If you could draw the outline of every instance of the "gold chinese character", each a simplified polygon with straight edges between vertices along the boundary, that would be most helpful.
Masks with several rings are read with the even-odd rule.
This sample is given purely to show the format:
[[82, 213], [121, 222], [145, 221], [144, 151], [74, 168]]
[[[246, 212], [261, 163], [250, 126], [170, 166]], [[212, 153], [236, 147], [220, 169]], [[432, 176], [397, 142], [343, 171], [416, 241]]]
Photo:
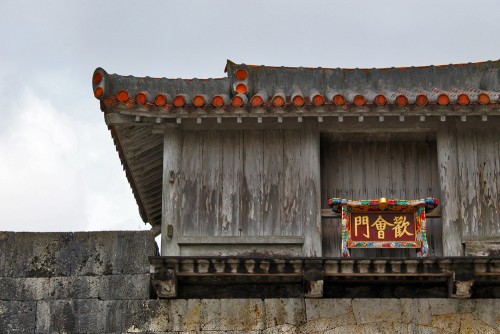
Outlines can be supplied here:
[[392, 226], [394, 226], [394, 224], [392, 224], [383, 219], [381, 215], [379, 215], [379, 216], [371, 226], [375, 226], [378, 232], [378, 236], [377, 234], [378, 239], [384, 239], [385, 235], [385, 233], [384, 232], [387, 226], [387, 225]]
[[406, 220], [406, 216], [396, 216], [394, 219], [394, 227], [392, 228], [395, 232], [395, 237], [397, 238], [401, 237], [405, 234], [409, 236], [414, 235], [407, 231], [407, 227], [408, 227], [410, 223]]
[[367, 234], [363, 233], [363, 235], [364, 237], [369, 238], [369, 217], [367, 216], [356, 216], [354, 220], [355, 230], [355, 236], [359, 235], [358, 234], [357, 230], [359, 225], [366, 225]]

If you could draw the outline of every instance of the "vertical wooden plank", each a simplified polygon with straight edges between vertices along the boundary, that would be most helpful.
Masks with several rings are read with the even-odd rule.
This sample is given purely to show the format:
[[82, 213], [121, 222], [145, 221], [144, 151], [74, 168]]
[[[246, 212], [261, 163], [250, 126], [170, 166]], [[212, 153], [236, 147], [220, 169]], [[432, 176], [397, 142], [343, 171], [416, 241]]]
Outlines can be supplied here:
[[320, 152], [321, 186], [321, 207], [325, 209], [328, 208], [327, 200], [332, 197], [337, 197], [334, 193], [334, 185], [332, 181], [334, 175], [338, 175], [338, 171], [335, 170], [338, 165], [333, 163], [332, 153], [333, 146], [331, 142], [331, 137], [329, 133], [320, 134]]
[[[417, 197], [414, 199], [419, 199], [431, 196], [430, 190], [431, 186], [432, 178], [430, 152], [430, 147], [428, 142], [420, 141], [413, 143], [416, 147], [417, 159], [417, 165], [416, 167], [418, 171], [417, 175], [418, 175], [416, 188], [417, 190]], [[431, 225], [430, 220], [427, 225], [427, 239], [429, 248], [428, 252], [429, 256], [435, 256], [434, 247], [436, 243], [441, 243], [441, 240], [436, 240], [434, 230], [435, 226]]]
[[366, 187], [364, 193], [359, 199], [377, 199], [383, 196], [381, 189], [379, 175], [379, 165], [380, 161], [384, 159], [384, 157], [379, 156], [378, 148], [380, 143], [377, 142], [367, 142], [366, 144], [367, 148], [364, 152], [366, 156], [366, 161], [364, 173], [365, 173], [364, 182]]
[[[163, 160], [163, 172], [162, 205], [161, 245], [161, 256], [180, 256], [180, 250], [177, 241], [177, 236], [181, 233], [179, 211], [179, 180], [180, 164], [182, 149], [182, 134], [179, 130], [173, 129], [165, 132], [164, 137]], [[173, 229], [173, 235], [170, 237], [166, 234], [170, 224]]]
[[495, 150], [498, 131], [489, 129], [478, 131], [477, 137], [478, 139], [477, 144], [478, 180], [479, 184], [478, 195], [478, 204], [480, 208], [480, 214], [478, 217], [478, 236], [499, 236], [499, 209], [498, 211], [499, 202], [498, 189], [497, 189], [499, 169], [498, 169], [499, 152]]
[[219, 219], [219, 191], [221, 156], [221, 146], [220, 133], [217, 131], [205, 131], [203, 136], [202, 149], [201, 182], [199, 195], [198, 222], [201, 236], [212, 236], [217, 235], [215, 231], [217, 222]]
[[389, 142], [378, 142], [377, 148], [378, 158], [378, 179], [379, 197], [383, 197], [390, 198], [391, 180], [391, 168], [390, 151]]
[[[461, 225], [462, 237], [470, 236], [470, 227], [468, 223], [468, 205], [466, 208], [467, 199], [466, 195], [468, 190], [467, 179], [467, 172], [466, 163], [464, 160], [464, 155], [460, 152], [464, 152], [466, 143], [463, 137], [464, 133], [464, 129], [457, 131], [456, 137], [457, 141], [457, 150], [458, 172], [458, 193], [459, 197], [456, 198], [460, 201], [458, 205], [460, 221]], [[443, 190], [443, 180], [441, 180], [441, 190], [443, 201], [445, 203], [445, 194]], [[438, 142], [438, 159], [440, 154], [440, 150], [439, 139]], [[441, 162], [439, 162], [440, 166], [440, 171], [443, 167]], [[444, 217], [442, 216], [443, 220], [443, 224], [445, 224]], [[443, 205], [442, 209], [445, 207]]]
[[[328, 203], [328, 199], [334, 197], [343, 197], [341, 190], [344, 177], [339, 170], [339, 144], [334, 142], [332, 134], [323, 132], [320, 136], [320, 142], [321, 184], [322, 190], [321, 203], [321, 207], [325, 209], [329, 209]], [[328, 257], [337, 257], [341, 256], [340, 247], [341, 249], [341, 224], [340, 219], [326, 218], [322, 218], [322, 248], [323, 256]]]
[[183, 131], [183, 138], [181, 168], [179, 175], [179, 183], [181, 194], [180, 218], [182, 227], [182, 236], [199, 236], [200, 232], [198, 222], [199, 192], [199, 185], [201, 181], [202, 151], [202, 137], [201, 132], [191, 131]]
[[216, 235], [227, 236], [235, 236], [239, 235], [240, 214], [240, 189], [242, 168], [241, 149], [241, 134], [236, 131], [226, 131], [221, 133], [222, 149], [222, 158], [221, 167], [222, 171], [221, 184], [221, 196], [219, 225], [216, 229]]
[[320, 197], [320, 159], [319, 155], [320, 139], [319, 131], [317, 126], [316, 119], [306, 119], [301, 130], [301, 155], [300, 190], [299, 205], [302, 209], [303, 224], [302, 231], [304, 237], [303, 256], [322, 256], [321, 225], [320, 210], [321, 212]]
[[[437, 145], [435, 141], [429, 143], [430, 166], [431, 176], [429, 195], [433, 197], [438, 199], [439, 203], [442, 203], [441, 199], [440, 184], [439, 170], [438, 166]], [[430, 229], [434, 238], [434, 255], [439, 257], [444, 256], [443, 251], [443, 235], [442, 218], [427, 218], [427, 224], [428, 230]], [[458, 227], [460, 227], [460, 223], [458, 222]], [[461, 236], [461, 233], [456, 234]], [[456, 214], [458, 217], [458, 212]]]
[[243, 155], [243, 174], [241, 199], [242, 203], [241, 214], [241, 234], [247, 236], [259, 236], [263, 235], [262, 213], [262, 183], [263, 161], [263, 131], [250, 130], [252, 131], [244, 131]]
[[418, 184], [417, 155], [416, 146], [411, 142], [403, 142], [404, 152], [404, 165], [406, 185], [406, 195], [405, 193], [407, 199], [414, 199], [418, 198]]
[[406, 185], [404, 171], [404, 151], [403, 146], [401, 142], [390, 142], [390, 156], [391, 162], [390, 166], [391, 170], [391, 186], [390, 197], [394, 199], [405, 199], [405, 191]]
[[477, 222], [479, 216], [478, 207], [478, 198], [477, 191], [479, 187], [478, 180], [477, 151], [477, 139], [474, 131], [470, 129], [465, 129], [460, 131], [458, 136], [459, 142], [459, 151], [460, 181], [460, 185], [461, 205], [460, 205], [462, 220], [463, 236], [471, 237], [478, 235]]
[[352, 199], [352, 187], [351, 182], [352, 178], [351, 161], [351, 149], [349, 143], [343, 143], [335, 142], [333, 145], [334, 148], [332, 158], [334, 162], [337, 166], [338, 172], [339, 170], [338, 176], [335, 177], [335, 189], [336, 197], [343, 198]]
[[322, 249], [324, 257], [342, 257], [341, 250], [342, 237], [341, 228], [341, 220], [337, 218], [322, 218]]
[[302, 159], [301, 154], [301, 132], [296, 130], [284, 130], [284, 149], [283, 153], [284, 179], [284, 190], [282, 204], [282, 223], [281, 232], [283, 236], [287, 236], [302, 235], [302, 218], [300, 214], [300, 198], [303, 195], [299, 193], [299, 180], [301, 176], [299, 167]]
[[[463, 174], [458, 172], [464, 169], [459, 169], [459, 158], [458, 154], [460, 147], [457, 143], [457, 138], [455, 130], [451, 125], [440, 129], [437, 133], [436, 143], [438, 168], [439, 172], [441, 202], [442, 244], [442, 248], [443, 256], [463, 256], [463, 247], [461, 241], [462, 235], [460, 218], [459, 214], [461, 205], [460, 202], [459, 192], [462, 193], [464, 185], [462, 180]], [[460, 177], [457, 180], [459, 173]]]
[[494, 146], [492, 147], [495, 158], [495, 165], [494, 170], [498, 172], [496, 172], [496, 187], [497, 201], [495, 202], [496, 210], [497, 214], [496, 225], [494, 225], [494, 230], [495, 236], [500, 236], [500, 133], [494, 130], [493, 135]]
[[[356, 142], [354, 143], [349, 143], [350, 152], [350, 156], [345, 158], [350, 159], [352, 175], [351, 178], [352, 188], [350, 191], [352, 195], [351, 199], [364, 199], [367, 193], [367, 188], [370, 188], [371, 183], [367, 184], [367, 182], [374, 181], [369, 178], [369, 172], [366, 167], [368, 165], [372, 166], [376, 163], [370, 157], [370, 153], [371, 146], [368, 151], [364, 148], [362, 144]], [[365, 161], [365, 155], [367, 156]]]
[[282, 206], [280, 202], [283, 197], [283, 131], [277, 130], [263, 132], [263, 176], [262, 174], [263, 190], [262, 216], [263, 222], [263, 232], [265, 236], [277, 235], [281, 235], [281, 218]]

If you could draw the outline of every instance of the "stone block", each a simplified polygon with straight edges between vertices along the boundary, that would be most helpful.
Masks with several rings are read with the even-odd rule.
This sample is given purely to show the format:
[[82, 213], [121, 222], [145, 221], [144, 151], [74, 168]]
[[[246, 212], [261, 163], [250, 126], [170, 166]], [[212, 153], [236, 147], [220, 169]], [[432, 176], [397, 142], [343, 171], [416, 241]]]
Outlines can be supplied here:
[[349, 325], [345, 326], [341, 326], [324, 332], [326, 334], [365, 334], [363, 325]]
[[280, 325], [268, 328], [262, 331], [263, 334], [298, 334], [302, 332], [294, 325], [288, 324], [283, 324], [281, 325]]
[[384, 322], [382, 323], [376, 323], [368, 324], [364, 325], [364, 334], [408, 334], [408, 324], [398, 323]]
[[473, 314], [474, 316], [483, 321], [500, 332], [500, 299], [478, 299], [474, 302], [476, 302], [476, 308]]
[[36, 308], [37, 302], [33, 301], [0, 301], [0, 333], [32, 333], [35, 331], [36, 321]]
[[474, 312], [475, 308], [475, 301], [468, 299], [445, 299], [439, 298], [433, 299], [432, 297], [429, 301], [430, 310], [432, 315], [440, 315], [456, 313], [470, 313]]
[[0, 277], [0, 300], [11, 301], [27, 301], [31, 300], [34, 301], [48, 298], [49, 284], [49, 278], [22, 278], [4, 277]]
[[425, 325], [420, 325], [412, 323], [408, 325], [408, 334], [450, 334], [450, 332], [445, 331], [441, 329]]
[[264, 329], [264, 304], [262, 300], [258, 299], [206, 299], [201, 301], [201, 316], [200, 327], [202, 331], [218, 330], [227, 331], [252, 331]]
[[401, 303], [399, 299], [377, 299], [353, 299], [352, 302], [353, 313], [358, 324], [363, 324], [381, 322], [401, 322], [402, 316]]
[[77, 299], [98, 298], [99, 294], [99, 287], [101, 278], [97, 276], [71, 276], [67, 277], [54, 277], [50, 279], [50, 299]]
[[352, 303], [351, 299], [328, 299], [305, 299], [306, 310], [307, 320], [318, 318], [324, 318], [335, 317], [346, 314], [352, 312]]
[[75, 232], [72, 253], [72, 275], [80, 275], [87, 276], [96, 275], [129, 274], [144, 274], [149, 273], [149, 264], [148, 257], [156, 254], [156, 244], [152, 232], [148, 231], [107, 231], [103, 232]]
[[332, 317], [324, 318], [315, 318], [307, 322], [307, 323], [300, 327], [302, 333], [322, 333], [328, 330], [334, 329], [338, 327], [356, 325], [356, 321], [352, 312], [349, 313]]
[[129, 312], [129, 307], [126, 300], [112, 300], [108, 301], [102, 301], [99, 306], [99, 310], [100, 316], [98, 321], [99, 331], [103, 333], [119, 333], [123, 332], [125, 318]]
[[102, 333], [148, 332], [154, 331], [159, 332], [169, 331], [170, 329], [168, 310], [168, 304], [157, 300], [110, 300], [108, 301], [101, 301], [99, 307], [98, 331]]
[[169, 301], [165, 300], [148, 300], [143, 304], [144, 310], [148, 316], [145, 323], [144, 322], [142, 331], [149, 332], [154, 332], [169, 331], [172, 326], [170, 321], [171, 313], [170, 305]]
[[13, 275], [14, 257], [14, 248], [15, 232], [5, 232], [1, 231], [0, 234], [0, 277], [10, 277]]
[[460, 329], [460, 314], [445, 314], [443, 315], [436, 315], [432, 316], [432, 327], [441, 329], [448, 332], [455, 333]]
[[99, 307], [100, 301], [93, 299], [75, 299], [73, 300], [50, 300], [38, 302], [37, 315], [37, 322], [36, 333], [99, 333], [99, 320], [101, 316]]
[[104, 300], [118, 300], [123, 299], [132, 300], [136, 299], [143, 300], [148, 300], [150, 295], [150, 274], [137, 274], [135, 275], [108, 275], [100, 277], [99, 295], [99, 299]]
[[490, 326], [482, 320], [478, 319], [471, 314], [461, 314], [460, 327], [460, 333], [475, 334], [498, 334], [498, 332], [495, 328]]
[[432, 318], [428, 299], [401, 299], [402, 317], [402, 322], [407, 324], [412, 323], [426, 325], [430, 325], [432, 321]]
[[171, 328], [170, 330], [175, 331], [200, 331], [201, 313], [202, 307], [200, 299], [173, 299], [169, 301], [170, 303], [170, 310], [169, 314], [170, 318]]
[[297, 326], [303, 325], [306, 321], [305, 304], [304, 299], [298, 298], [287, 299], [283, 298], [283, 299], [264, 299], [265, 317], [265, 327], [269, 328], [287, 324]]
[[14, 251], [12, 255], [12, 260], [15, 265], [13, 269], [13, 277], [43, 277], [66, 276], [70, 275], [71, 241], [72, 243], [73, 233], [41, 233], [19, 232], [15, 234]]

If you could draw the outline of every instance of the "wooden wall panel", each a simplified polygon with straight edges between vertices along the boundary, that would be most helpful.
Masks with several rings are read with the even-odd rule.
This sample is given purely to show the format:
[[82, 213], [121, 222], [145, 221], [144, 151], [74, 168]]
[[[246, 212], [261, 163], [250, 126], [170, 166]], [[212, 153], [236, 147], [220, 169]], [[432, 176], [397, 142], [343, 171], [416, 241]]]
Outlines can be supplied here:
[[499, 183], [500, 165], [500, 132], [496, 129], [460, 129], [457, 134], [458, 144], [459, 186], [463, 241], [486, 240], [500, 240], [500, 187]]
[[301, 174], [299, 179], [300, 185], [300, 207], [302, 211], [302, 232], [304, 239], [303, 252], [304, 256], [322, 256], [321, 225], [320, 170], [320, 135], [317, 129], [317, 122], [313, 119], [307, 119], [301, 131]]
[[[378, 140], [347, 137], [343, 139], [337, 135], [325, 133], [321, 137], [321, 191], [322, 197], [321, 202], [322, 208], [328, 208], [327, 202], [328, 198], [337, 197], [352, 199], [376, 199], [380, 197], [410, 199], [417, 199], [431, 196], [439, 199], [440, 191], [437, 167], [437, 153], [435, 141], [407, 141], [399, 139], [393, 139]], [[341, 237], [340, 232], [341, 224], [339, 218], [323, 218], [323, 238], [333, 237], [333, 240], [323, 240], [323, 256], [340, 256]], [[441, 237], [441, 220], [438, 218], [428, 219], [428, 231], [430, 254], [438, 256], [442, 254]], [[375, 250], [363, 250], [357, 249], [352, 252], [352, 257], [369, 256], [416, 256], [415, 250], [389, 250], [385, 249]]]
[[262, 131], [253, 130], [251, 131], [244, 131], [243, 136], [243, 165], [242, 194], [241, 201], [242, 205], [241, 216], [241, 235], [246, 236], [259, 236], [263, 235], [262, 209], [262, 192], [263, 188], [262, 181], [264, 148], [263, 145], [263, 136]]
[[[283, 237], [293, 236], [308, 238], [305, 234], [311, 233], [309, 244], [314, 237], [316, 246], [308, 248], [312, 253], [320, 255], [321, 243], [320, 239], [319, 180], [319, 133], [316, 127], [307, 126], [302, 130], [277, 130], [265, 131], [259, 130], [237, 131], [182, 131], [182, 146], [179, 176], [179, 214], [181, 237], [256, 236]], [[304, 231], [304, 223], [313, 226], [312, 231]]]
[[242, 133], [233, 131], [225, 131], [221, 133], [222, 151], [221, 163], [222, 175], [220, 186], [221, 199], [220, 206], [220, 218], [217, 222], [217, 226], [214, 235], [217, 236], [235, 236], [239, 235], [240, 221], [240, 209], [241, 207], [240, 198], [242, 174]]
[[216, 234], [215, 229], [218, 224], [220, 214], [219, 205], [221, 192], [219, 188], [221, 181], [221, 137], [219, 132], [215, 131], [207, 131], [200, 134], [203, 139], [202, 146], [201, 182], [199, 191], [198, 208], [198, 223], [201, 236]]
[[300, 205], [301, 195], [299, 191], [300, 183], [297, 181], [301, 178], [300, 167], [302, 159], [300, 154], [301, 152], [301, 137], [300, 132], [289, 130], [284, 130], [284, 148], [283, 152], [284, 178], [284, 182], [283, 199], [281, 200], [282, 212], [283, 213], [281, 221], [281, 234], [287, 236], [294, 235], [294, 233], [301, 234], [302, 218]]
[[282, 208], [281, 201], [284, 192], [283, 163], [283, 131], [277, 130], [263, 132], [263, 164], [262, 183], [263, 189], [262, 206], [263, 236], [275, 236], [281, 234], [281, 228]]
[[198, 213], [200, 194], [200, 190], [202, 167], [202, 153], [203, 133], [191, 132], [184, 132], [183, 136], [182, 155], [179, 173], [179, 188], [181, 200], [180, 217], [182, 228], [182, 235], [187, 236], [200, 236], [200, 231], [198, 221]]

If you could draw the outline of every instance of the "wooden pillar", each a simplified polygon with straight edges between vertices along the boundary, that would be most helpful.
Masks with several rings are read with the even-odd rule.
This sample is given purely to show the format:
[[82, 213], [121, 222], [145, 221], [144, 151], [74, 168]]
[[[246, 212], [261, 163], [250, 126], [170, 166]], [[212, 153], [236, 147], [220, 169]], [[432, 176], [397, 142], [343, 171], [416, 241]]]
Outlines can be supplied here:
[[163, 177], [162, 200], [162, 214], [161, 237], [161, 256], [180, 256], [180, 249], [177, 242], [177, 239], [181, 230], [179, 210], [179, 180], [178, 176], [182, 149], [182, 134], [180, 130], [174, 129], [168, 129], [164, 135], [163, 162]]
[[320, 159], [320, 135], [316, 119], [305, 119], [304, 126], [301, 131], [301, 154], [302, 174], [300, 191], [303, 221], [302, 226], [304, 238], [303, 256], [310, 257], [322, 256], [321, 214]]
[[459, 180], [458, 161], [458, 149], [456, 131], [454, 124], [450, 124], [439, 129], [437, 133], [437, 148], [439, 175], [440, 179], [442, 224], [443, 248], [443, 256], [463, 256], [462, 234], [460, 214]]

